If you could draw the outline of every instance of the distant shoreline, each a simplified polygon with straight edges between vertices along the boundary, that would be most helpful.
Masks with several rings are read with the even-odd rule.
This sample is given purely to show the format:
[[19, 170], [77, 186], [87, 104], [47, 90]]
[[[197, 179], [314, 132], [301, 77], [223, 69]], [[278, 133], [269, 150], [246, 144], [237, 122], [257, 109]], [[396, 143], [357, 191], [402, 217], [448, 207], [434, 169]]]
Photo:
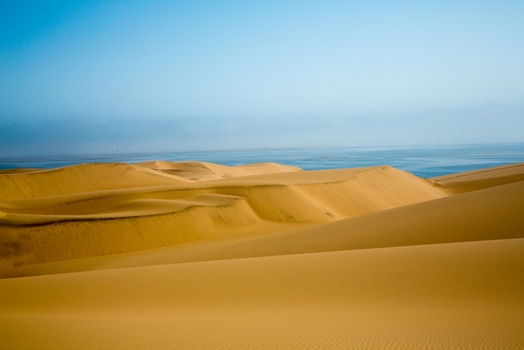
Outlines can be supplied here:
[[152, 160], [183, 161], [192, 160], [205, 161], [230, 166], [264, 162], [274, 162], [297, 167], [307, 170], [335, 169], [368, 166], [390, 165], [409, 172], [421, 177], [427, 178], [461, 172], [515, 163], [524, 162], [524, 144], [487, 144], [485, 145], [470, 145], [367, 147], [311, 148], [283, 149], [240, 150], [174, 152], [115, 153], [100, 154], [37, 156], [29, 156], [0, 158], [0, 170], [22, 168], [30, 168], [49, 169], [86, 163], [96, 163], [115, 162], [134, 163]]

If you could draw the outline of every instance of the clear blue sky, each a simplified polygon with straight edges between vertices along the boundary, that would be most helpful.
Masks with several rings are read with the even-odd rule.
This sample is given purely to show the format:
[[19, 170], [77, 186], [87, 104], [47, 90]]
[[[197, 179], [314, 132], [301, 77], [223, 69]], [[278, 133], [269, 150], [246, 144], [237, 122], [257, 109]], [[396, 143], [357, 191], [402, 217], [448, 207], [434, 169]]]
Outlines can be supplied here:
[[[209, 138], [209, 133], [187, 125], [213, 125], [215, 133], [232, 134], [239, 118], [254, 118], [253, 139], [260, 133], [266, 133], [266, 140], [282, 118], [308, 118], [310, 130], [290, 132], [291, 141], [282, 146], [332, 145], [321, 140], [330, 138], [330, 124], [334, 133], [343, 131], [368, 137], [355, 138], [354, 145], [390, 142], [396, 144], [524, 141], [524, 1], [132, 1], [49, 1], [0, 0], [0, 136], [12, 140], [1, 143], [5, 154], [14, 152], [28, 141], [48, 142], [31, 134], [28, 124], [74, 134], [71, 123], [93, 121], [114, 129], [117, 122], [139, 121], [182, 123], [188, 139]], [[486, 127], [476, 126], [466, 137], [443, 135], [446, 126], [425, 136], [424, 119], [437, 128], [439, 116], [463, 126], [475, 120], [476, 112]], [[250, 146], [248, 137], [237, 144], [224, 143], [223, 147], [264, 147], [263, 138]], [[314, 132], [325, 117], [331, 121], [321, 135]], [[184, 147], [169, 142], [158, 146], [173, 149]], [[398, 136], [385, 137], [385, 125]], [[119, 131], [120, 143], [124, 144], [126, 134]], [[345, 143], [341, 136], [331, 143]], [[397, 125], [391, 121], [398, 117], [402, 121]], [[13, 129], [25, 131], [13, 136]]]

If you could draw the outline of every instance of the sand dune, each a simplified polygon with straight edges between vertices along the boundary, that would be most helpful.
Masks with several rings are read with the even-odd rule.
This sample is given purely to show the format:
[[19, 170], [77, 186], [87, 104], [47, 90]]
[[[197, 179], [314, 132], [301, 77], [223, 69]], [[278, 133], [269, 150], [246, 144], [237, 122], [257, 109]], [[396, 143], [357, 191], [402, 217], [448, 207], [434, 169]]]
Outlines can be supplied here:
[[46, 171], [6, 172], [0, 175], [0, 277], [0, 347], [8, 349], [41, 348], [159, 348], [215, 349], [348, 348], [487, 348], [522, 349], [524, 343], [524, 163], [425, 180], [388, 166], [356, 169], [305, 171], [272, 163], [233, 167], [200, 162], [172, 162], [156, 161], [137, 164], [92, 164]]
[[184, 178], [153, 171], [147, 168], [121, 163], [106, 163], [104, 164], [86, 164], [49, 170], [43, 170], [4, 175], [0, 176], [1, 200], [9, 200], [53, 196], [66, 194], [135, 187], [144, 187], [179, 184], [189, 182]]
[[480, 170], [472, 171], [432, 178], [431, 181], [437, 186], [447, 190], [449, 194], [454, 194], [472, 191], [511, 183], [515, 182], [524, 181], [524, 164], [520, 163], [521, 164], [515, 164], [507, 165]]
[[236, 166], [226, 166], [205, 162], [178, 162], [156, 161], [139, 162], [138, 165], [149, 168], [153, 170], [175, 175], [198, 181], [205, 181], [226, 178], [278, 173], [301, 171], [296, 167], [283, 165], [275, 163], [261, 163]]
[[[286, 223], [326, 222], [420, 202], [442, 197], [442, 193], [428, 182], [412, 175], [389, 167], [305, 172], [285, 172], [179, 185], [100, 191], [0, 202], [0, 210], [6, 214], [0, 218], [0, 226], [4, 231], [8, 246], [23, 247], [22, 260], [13, 249], [4, 248], [2, 254], [11, 258], [14, 266], [120, 253], [169, 246], [224, 234], [232, 227], [257, 225], [266, 221]], [[26, 175], [28, 179], [19, 178], [19, 182], [31, 181], [32, 173]], [[260, 231], [265, 230], [265, 225], [260, 225]]]

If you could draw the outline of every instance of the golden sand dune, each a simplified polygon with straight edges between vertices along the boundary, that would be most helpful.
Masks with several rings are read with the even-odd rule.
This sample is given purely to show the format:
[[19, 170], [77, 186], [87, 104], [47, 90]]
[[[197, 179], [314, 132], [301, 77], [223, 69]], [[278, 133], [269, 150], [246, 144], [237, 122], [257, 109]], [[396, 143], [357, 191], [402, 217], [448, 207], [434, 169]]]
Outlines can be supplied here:
[[[179, 185], [90, 192], [22, 200], [0, 201], [0, 208], [6, 215], [0, 218], [0, 225], [5, 233], [4, 237], [8, 245], [22, 247], [24, 254], [19, 256], [11, 249], [4, 248], [2, 255], [11, 256], [13, 266], [135, 251], [168, 246], [198, 240], [212, 236], [227, 234], [230, 228], [260, 224], [262, 231], [264, 221], [288, 223], [326, 222], [442, 197], [442, 193], [426, 181], [390, 167], [324, 171], [277, 173]], [[19, 182], [28, 182], [34, 174], [27, 174], [28, 179], [20, 179]]]
[[390, 167], [313, 171], [306, 171], [271, 163], [233, 168], [202, 162], [153, 162], [136, 165], [116, 164], [85, 165], [54, 170], [0, 174], [0, 276], [0, 347], [8, 349], [45, 348], [206, 349], [389, 348], [489, 348], [522, 349], [524, 343], [524, 163], [425, 180]]
[[77, 343], [92, 348], [193, 348], [197, 349], [234, 348], [350, 348], [355, 346], [365, 348], [411, 348], [419, 346], [437, 348], [519, 348], [524, 340], [522, 328], [524, 322], [522, 292], [524, 284], [521, 274], [524, 268], [524, 239], [445, 244], [294, 255], [122, 269], [4, 280], [1, 285], [0, 298], [4, 301], [0, 313], [0, 335], [11, 344], [27, 346], [40, 342], [52, 348], [66, 348]]
[[134, 165], [118, 163], [106, 163], [104, 164], [86, 164], [49, 170], [43, 170], [0, 175], [1, 200], [9, 200], [42, 197], [76, 193], [115, 189], [169, 185], [189, 182], [184, 178], [153, 171], [147, 168]]
[[462, 173], [442, 176], [431, 179], [436, 186], [446, 189], [449, 193], [454, 194], [477, 190], [515, 182], [524, 181], [524, 164], [520, 163], [495, 167], [482, 170], [471, 171]]
[[301, 171], [296, 167], [283, 165], [275, 163], [262, 163], [234, 166], [226, 166], [205, 162], [178, 162], [156, 161], [147, 161], [138, 163], [138, 165], [149, 168], [153, 170], [175, 175], [197, 181], [205, 181], [226, 178], [277, 173]]

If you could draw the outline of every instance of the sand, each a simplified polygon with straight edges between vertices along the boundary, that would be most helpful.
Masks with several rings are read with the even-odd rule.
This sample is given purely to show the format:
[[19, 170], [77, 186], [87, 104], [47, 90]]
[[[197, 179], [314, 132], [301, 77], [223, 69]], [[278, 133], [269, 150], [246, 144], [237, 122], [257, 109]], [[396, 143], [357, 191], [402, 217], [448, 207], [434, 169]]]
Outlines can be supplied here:
[[201, 162], [175, 162], [155, 161], [136, 164], [112, 163], [83, 165], [43, 171], [35, 168], [0, 172], [0, 349], [70, 349], [74, 348], [113, 349], [276, 349], [321, 348], [337, 349], [446, 348], [524, 349], [524, 163], [451, 175], [426, 180], [388, 166], [318, 171], [307, 171], [273, 163], [231, 167]]

